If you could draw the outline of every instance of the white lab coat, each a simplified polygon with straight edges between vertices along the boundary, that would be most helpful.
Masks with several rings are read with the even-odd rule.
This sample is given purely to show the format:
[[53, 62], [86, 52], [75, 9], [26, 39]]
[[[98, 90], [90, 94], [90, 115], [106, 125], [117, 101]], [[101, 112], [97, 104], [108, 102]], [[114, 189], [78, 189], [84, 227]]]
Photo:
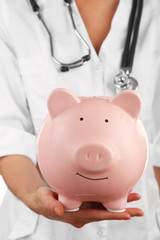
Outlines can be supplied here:
[[[0, 0], [0, 126], [0, 156], [18, 154], [27, 156], [36, 164], [36, 140], [42, 121], [48, 112], [46, 101], [51, 91], [56, 88], [61, 87], [69, 89], [79, 96], [111, 96], [115, 95], [113, 88], [113, 79], [119, 71], [120, 62], [127, 31], [127, 27], [131, 6], [131, 0], [121, 0], [114, 16], [109, 34], [104, 41], [97, 56], [75, 2], [73, 1], [73, 12], [77, 28], [91, 47], [91, 60], [84, 66], [62, 73], [58, 71], [51, 58], [50, 48], [48, 36], [44, 28], [32, 10], [28, 0]], [[143, 106], [140, 117], [147, 131], [150, 147], [150, 160], [144, 175], [132, 191], [141, 193], [142, 200], [135, 202], [129, 203], [127, 207], [138, 207], [144, 210], [145, 216], [140, 218], [136, 217], [128, 221], [102, 221], [90, 223], [79, 229], [69, 224], [50, 220], [33, 212], [20, 201], [8, 190], [0, 211], [0, 240], [7, 240], [52, 240], [81, 240], [95, 239], [118, 240], [160, 240], [160, 203], [157, 183], [154, 176], [153, 166], [160, 166], [160, 81], [159, 77], [160, 73], [160, 7], [159, 0], [144, 0], [144, 6], [132, 75], [140, 82], [138, 92], [142, 98]], [[55, 56], [62, 62], [71, 62], [78, 59], [83, 55], [87, 53], [75, 35], [68, 11], [64, 5], [63, 0], [39, 0], [43, 16], [53, 36], [53, 44]]]

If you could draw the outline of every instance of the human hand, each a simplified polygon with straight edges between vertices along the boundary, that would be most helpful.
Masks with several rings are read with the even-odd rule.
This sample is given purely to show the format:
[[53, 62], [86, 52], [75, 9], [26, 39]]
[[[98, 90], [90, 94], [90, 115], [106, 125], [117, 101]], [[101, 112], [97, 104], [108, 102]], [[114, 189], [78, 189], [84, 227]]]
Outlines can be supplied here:
[[[32, 196], [30, 202], [31, 203], [29, 207], [35, 212], [44, 216], [50, 219], [51, 219], [68, 223], [78, 228], [82, 227], [86, 224], [91, 222], [105, 220], [128, 220], [132, 217], [137, 216], [142, 216], [144, 215], [142, 210], [138, 208], [126, 208], [126, 212], [108, 212], [100, 203], [94, 202], [86, 202], [82, 204], [79, 210], [79, 211], [74, 212], [70, 212], [64, 211], [64, 209], [63, 205], [58, 199], [57, 193], [52, 191], [50, 188], [46, 187], [40, 187]], [[128, 202], [139, 200], [141, 198], [139, 194], [135, 193], [131, 193], [128, 197]]]

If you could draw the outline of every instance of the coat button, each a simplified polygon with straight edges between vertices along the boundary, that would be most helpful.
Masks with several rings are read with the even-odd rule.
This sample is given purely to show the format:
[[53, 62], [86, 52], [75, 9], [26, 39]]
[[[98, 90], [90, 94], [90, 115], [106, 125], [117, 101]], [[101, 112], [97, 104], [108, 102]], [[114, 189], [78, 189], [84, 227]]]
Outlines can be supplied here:
[[99, 237], [103, 237], [104, 235], [104, 231], [101, 229], [100, 228], [97, 232], [97, 234]]

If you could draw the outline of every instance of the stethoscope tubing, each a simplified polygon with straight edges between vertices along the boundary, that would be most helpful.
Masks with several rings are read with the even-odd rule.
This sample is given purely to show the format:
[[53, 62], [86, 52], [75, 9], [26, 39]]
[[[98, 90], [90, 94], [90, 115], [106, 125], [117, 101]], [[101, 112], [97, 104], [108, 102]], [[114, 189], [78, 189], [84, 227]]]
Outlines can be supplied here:
[[[124, 49], [122, 55], [120, 67], [120, 73], [115, 77], [114, 81], [115, 91], [117, 92], [122, 91], [127, 89], [131, 89], [136, 90], [138, 86], [138, 84], [137, 80], [131, 77], [130, 74], [132, 71], [133, 64], [135, 53], [137, 42], [141, 18], [143, 7], [143, 0], [132, 0], [132, 6], [128, 24], [128, 28]], [[69, 71], [69, 69], [75, 68], [83, 65], [88, 61], [90, 60], [91, 56], [91, 50], [88, 44], [79, 32], [76, 27], [76, 25], [73, 17], [71, 3], [72, 5], [72, 0], [64, 0], [65, 3], [68, 9], [71, 20], [73, 27], [74, 30], [77, 36], [85, 47], [87, 48], [88, 52], [88, 54], [84, 56], [80, 59], [70, 63], [64, 63], [59, 61], [54, 55], [54, 53], [52, 37], [51, 33], [42, 17], [39, 5], [37, 4], [36, 0], [30, 0], [32, 8], [32, 9], [37, 15], [39, 19], [42, 23], [46, 30], [49, 36], [50, 46], [51, 55], [54, 62], [60, 67], [60, 71], [63, 72]]]
[[128, 26], [128, 30], [125, 45], [124, 50], [122, 56], [121, 65], [121, 69], [122, 69], [126, 68], [130, 70], [131, 73], [132, 69], [134, 58], [136, 47], [138, 36], [139, 29], [141, 18], [143, 6], [143, 0], [133, 0], [132, 3], [132, 8], [130, 16]]

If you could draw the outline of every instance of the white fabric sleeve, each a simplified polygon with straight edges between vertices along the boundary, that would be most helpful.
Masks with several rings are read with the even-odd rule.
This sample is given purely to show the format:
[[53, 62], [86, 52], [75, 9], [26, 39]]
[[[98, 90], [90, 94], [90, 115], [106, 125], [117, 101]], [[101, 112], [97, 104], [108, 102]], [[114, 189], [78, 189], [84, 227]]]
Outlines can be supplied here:
[[[151, 139], [151, 157], [152, 165], [158, 167], [160, 167], [160, 45], [159, 41], [160, 37], [160, 31], [158, 31], [157, 26], [159, 26], [160, 22], [160, 10], [158, 7], [154, 25], [155, 29], [155, 43], [154, 45], [155, 47], [154, 51], [155, 59], [153, 59], [153, 64], [155, 68], [150, 70], [153, 72], [154, 70], [153, 82], [153, 84], [151, 80], [151, 88], [154, 87], [154, 97], [152, 105], [152, 110], [150, 114], [150, 123], [152, 127], [151, 128], [151, 135], [150, 133]], [[156, 79], [156, 81], [154, 84], [154, 79]]]
[[151, 156], [152, 164], [152, 165], [156, 167], [160, 167], [160, 132], [158, 132], [158, 133], [154, 139], [153, 143], [150, 145]]
[[[158, 84], [156, 84], [154, 98], [154, 100], [152, 104], [152, 110], [150, 120], [150, 155], [151, 161], [153, 166], [158, 167], [160, 167], [160, 85]], [[158, 62], [158, 58], [157, 59], [157, 63], [159, 67], [160, 65], [160, 58]], [[158, 72], [157, 70], [157, 74], [158, 76]]]
[[11, 44], [12, 41], [9, 30], [7, 33], [7, 25], [6, 27], [4, 21], [1, 14], [0, 21], [0, 157], [8, 155], [13, 155], [17, 154], [19, 155], [23, 155], [31, 159], [36, 164], [36, 137], [34, 134], [34, 129], [31, 116], [27, 102], [25, 91], [19, 70], [15, 52]]
[[[146, 86], [150, 91], [148, 95], [146, 96], [148, 105], [150, 110], [148, 112], [147, 117], [146, 115], [147, 121], [147, 128], [150, 146], [150, 156], [149, 160], [151, 161], [152, 166], [160, 167], [160, 42], [159, 44], [160, 36], [160, 31], [159, 31], [157, 26], [159, 26], [160, 24], [160, 8], [156, 8], [157, 3], [155, 3], [155, 11], [153, 16], [152, 17], [152, 26], [148, 26], [153, 28], [152, 29], [152, 60], [151, 58], [152, 65], [150, 66], [150, 70], [151, 74], [149, 76], [149, 80], [150, 82], [148, 86]], [[144, 65], [145, 67], [145, 62]], [[146, 73], [147, 75], [147, 70]], [[145, 77], [144, 80], [145, 82]]]

